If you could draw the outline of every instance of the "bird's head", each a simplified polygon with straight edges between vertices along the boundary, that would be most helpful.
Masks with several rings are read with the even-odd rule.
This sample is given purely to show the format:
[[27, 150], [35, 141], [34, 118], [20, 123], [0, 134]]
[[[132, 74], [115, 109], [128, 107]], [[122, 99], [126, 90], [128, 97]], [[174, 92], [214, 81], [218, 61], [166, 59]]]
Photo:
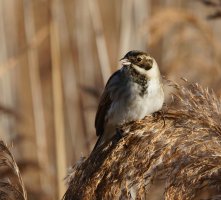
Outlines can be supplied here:
[[155, 60], [150, 56], [146, 53], [141, 51], [135, 50], [131, 50], [133, 51], [130, 51], [121, 59], [123, 67], [124, 66], [129, 66], [134, 67], [134, 68], [142, 73], [144, 73], [153, 76], [154, 74], [158, 74], [158, 66]]

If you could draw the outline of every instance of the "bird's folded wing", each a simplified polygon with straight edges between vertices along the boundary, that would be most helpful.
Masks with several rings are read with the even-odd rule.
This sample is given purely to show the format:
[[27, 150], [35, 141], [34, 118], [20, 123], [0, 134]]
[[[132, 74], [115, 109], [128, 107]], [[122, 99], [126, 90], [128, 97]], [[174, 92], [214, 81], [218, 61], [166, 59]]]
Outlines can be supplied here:
[[120, 71], [121, 70], [118, 70], [110, 77], [106, 85], [103, 93], [101, 97], [97, 112], [96, 114], [95, 121], [96, 134], [97, 136], [101, 136], [103, 134], [105, 125], [105, 117], [112, 103], [112, 101], [110, 91], [109, 89], [112, 83], [115, 82], [119, 75]]

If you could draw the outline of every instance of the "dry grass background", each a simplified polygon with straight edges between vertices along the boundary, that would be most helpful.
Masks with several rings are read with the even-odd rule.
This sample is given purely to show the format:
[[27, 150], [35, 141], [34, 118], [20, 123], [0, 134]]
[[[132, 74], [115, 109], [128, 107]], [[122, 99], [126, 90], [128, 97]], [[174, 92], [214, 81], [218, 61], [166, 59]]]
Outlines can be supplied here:
[[[198, 82], [202, 85], [213, 89], [219, 97], [221, 91], [220, 87], [221, 81], [221, 49], [220, 6], [220, 1], [181, 0], [177, 1], [141, 0], [116, 0], [112, 1], [102, 0], [84, 1], [76, 0], [1, 0], [0, 5], [0, 91], [0, 139], [9, 144], [13, 143], [15, 147], [11, 149], [20, 168], [29, 199], [60, 199], [66, 190], [63, 179], [65, 176], [67, 167], [78, 161], [82, 155], [88, 155], [96, 140], [94, 128], [94, 117], [99, 96], [108, 77], [119, 66], [118, 61], [128, 50], [137, 49], [148, 51], [156, 58], [164, 75], [173, 80], [179, 81], [180, 77], [186, 77], [190, 81]], [[8, 177], [11, 173], [4, 169], [1, 173], [1, 178]]]

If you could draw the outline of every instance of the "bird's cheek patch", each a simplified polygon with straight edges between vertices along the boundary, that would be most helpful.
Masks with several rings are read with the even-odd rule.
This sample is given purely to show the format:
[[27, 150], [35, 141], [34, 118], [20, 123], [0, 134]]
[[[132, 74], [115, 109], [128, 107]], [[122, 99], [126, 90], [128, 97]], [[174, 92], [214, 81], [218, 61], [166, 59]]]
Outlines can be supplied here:
[[145, 64], [144, 63], [142, 67], [146, 70], [150, 70], [152, 68], [153, 64], [153, 60], [148, 60]]
[[143, 68], [148, 71], [149, 70], [153, 67], [152, 66], [146, 65], [144, 65]]

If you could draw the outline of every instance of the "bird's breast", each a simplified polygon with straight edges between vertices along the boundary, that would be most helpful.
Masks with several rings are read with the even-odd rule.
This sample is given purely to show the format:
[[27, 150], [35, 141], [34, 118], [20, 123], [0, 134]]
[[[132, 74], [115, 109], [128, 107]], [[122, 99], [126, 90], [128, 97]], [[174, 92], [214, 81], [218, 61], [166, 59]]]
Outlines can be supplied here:
[[136, 80], [130, 79], [125, 86], [120, 86], [115, 90], [119, 90], [114, 93], [119, 95], [114, 99], [110, 108], [108, 112], [107, 117], [109, 123], [119, 125], [130, 121], [139, 120], [143, 118], [147, 115], [157, 111], [161, 109], [164, 99], [162, 88], [160, 83], [155, 81], [147, 80], [142, 81], [137, 79]]

